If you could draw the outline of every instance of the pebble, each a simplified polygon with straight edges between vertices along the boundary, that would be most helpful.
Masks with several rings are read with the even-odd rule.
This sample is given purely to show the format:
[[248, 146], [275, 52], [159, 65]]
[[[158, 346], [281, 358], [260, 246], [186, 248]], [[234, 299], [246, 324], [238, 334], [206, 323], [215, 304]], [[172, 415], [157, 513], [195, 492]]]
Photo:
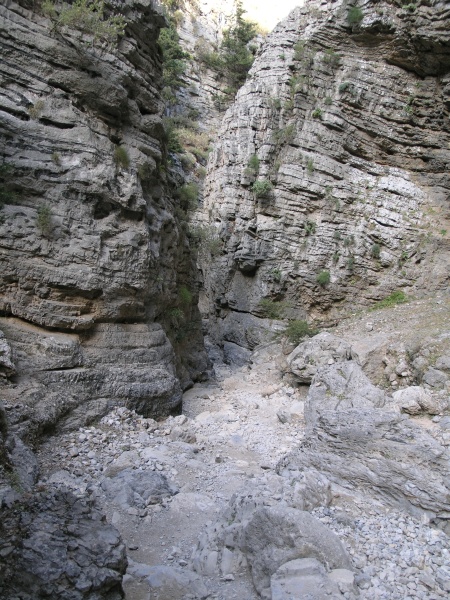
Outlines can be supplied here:
[[[410, 517], [406, 528], [410, 535], [404, 535], [404, 530], [398, 526], [404, 523], [403, 514], [393, 510], [386, 512], [385, 510], [362, 512], [356, 520], [356, 526], [353, 530], [348, 526], [343, 526], [337, 508], [316, 508], [311, 513], [329, 527], [338, 535], [349, 553], [358, 556], [365, 554], [368, 560], [367, 566], [361, 568], [355, 579], [360, 591], [360, 597], [364, 600], [371, 600], [376, 597], [382, 600], [404, 600], [409, 597], [414, 598], [427, 598], [430, 590], [440, 595], [446, 591], [444, 581], [439, 579], [439, 567], [436, 561], [440, 560], [444, 548], [449, 545], [449, 539], [442, 531], [429, 527]], [[421, 592], [422, 584], [426, 586]]]

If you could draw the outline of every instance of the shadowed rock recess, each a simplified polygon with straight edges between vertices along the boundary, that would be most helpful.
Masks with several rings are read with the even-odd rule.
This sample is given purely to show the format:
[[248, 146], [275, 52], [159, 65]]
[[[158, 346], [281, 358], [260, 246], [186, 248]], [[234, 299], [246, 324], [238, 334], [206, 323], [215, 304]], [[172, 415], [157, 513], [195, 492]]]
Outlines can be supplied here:
[[289, 318], [312, 318], [330, 323], [352, 306], [367, 306], [400, 288], [418, 294], [448, 287], [449, 241], [450, 42], [448, 33], [449, 3], [431, 1], [403, 7], [401, 2], [363, 2], [353, 9], [344, 1], [310, 3], [295, 10], [270, 34], [257, 56], [247, 80], [224, 117], [212, 154], [206, 183], [203, 219], [213, 223], [222, 241], [222, 254], [202, 264], [212, 335], [251, 349], [262, 340], [269, 324], [261, 318], [270, 316], [261, 299], [275, 303], [274, 311]]

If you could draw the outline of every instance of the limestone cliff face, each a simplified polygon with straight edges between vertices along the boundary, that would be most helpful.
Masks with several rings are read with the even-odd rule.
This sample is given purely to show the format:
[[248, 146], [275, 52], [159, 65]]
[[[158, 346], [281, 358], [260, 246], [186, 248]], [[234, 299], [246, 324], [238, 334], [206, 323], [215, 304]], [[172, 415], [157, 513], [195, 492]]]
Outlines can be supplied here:
[[200, 2], [187, 2], [183, 8], [183, 16], [178, 28], [180, 42], [185, 50], [192, 56], [192, 60], [187, 61], [186, 80], [186, 87], [181, 89], [179, 99], [181, 107], [186, 105], [197, 110], [199, 114], [199, 126], [211, 131], [218, 126], [221, 115], [214, 103], [214, 98], [223, 92], [222, 88], [223, 84], [214, 73], [198, 60], [198, 56], [202, 51], [210, 51], [218, 47], [222, 39], [223, 31], [232, 25], [236, 11], [236, 0], [204, 0]]
[[354, 306], [366, 306], [400, 288], [415, 294], [448, 286], [449, 269], [450, 52], [448, 4], [432, 1], [411, 12], [393, 2], [366, 2], [352, 17], [346, 2], [309, 2], [307, 7], [298, 8], [273, 31], [257, 57], [247, 80], [223, 120], [211, 158], [205, 189], [203, 221], [213, 223], [222, 241], [222, 255], [203, 260], [202, 267], [212, 332], [219, 338], [252, 348], [261, 338], [261, 331], [269, 325], [259, 301], [272, 300], [285, 317], [330, 320]]
[[14, 385], [5, 385], [3, 395], [11, 406], [20, 399], [16, 428], [42, 431], [58, 422], [75, 425], [104, 413], [112, 403], [125, 403], [148, 415], [164, 415], [181, 401], [181, 389], [206, 369], [193, 280], [193, 263], [186, 233], [175, 215], [174, 183], [168, 175], [160, 93], [161, 60], [156, 39], [165, 19], [151, 0], [128, 0], [120, 5], [127, 22], [126, 33], [115, 50], [92, 44], [77, 31], [55, 30], [50, 21], [34, 9], [34, 2], [4, 2], [0, 8], [2, 51], [0, 107], [1, 122], [2, 202], [0, 225], [0, 326], [11, 349], [11, 359], [17, 371]]

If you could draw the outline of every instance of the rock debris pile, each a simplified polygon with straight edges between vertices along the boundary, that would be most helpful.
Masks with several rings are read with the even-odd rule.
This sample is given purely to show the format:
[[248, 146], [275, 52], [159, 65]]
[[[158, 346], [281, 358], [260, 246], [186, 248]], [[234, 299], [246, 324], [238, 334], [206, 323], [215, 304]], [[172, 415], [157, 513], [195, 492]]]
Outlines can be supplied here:
[[[323, 333], [304, 343], [310, 366], [316, 362], [311, 348], [317, 347], [317, 370], [311, 374], [311, 387], [295, 385], [302, 347], [287, 355], [278, 342], [260, 348], [253, 354], [251, 364], [236, 371], [222, 365], [217, 382], [196, 385], [184, 395], [184, 414], [158, 422], [124, 408], [116, 408], [97, 424], [49, 440], [39, 453], [43, 487], [64, 486], [76, 495], [90, 495], [103, 509], [109, 522], [116, 527], [127, 545], [128, 566], [123, 585], [128, 600], [207, 598], [218, 600], [265, 598], [275, 600], [309, 597], [315, 600], [326, 598], [405, 600], [447, 598], [450, 591], [450, 545], [448, 535], [449, 461], [445, 388], [435, 391], [419, 386], [402, 389], [403, 395], [418, 393], [416, 387], [441, 406], [439, 414], [423, 412], [413, 417], [389, 392], [373, 385], [352, 357], [353, 347], [333, 335]], [[283, 372], [293, 355], [297, 357], [291, 373]], [[445, 353], [436, 359], [445, 362]]]

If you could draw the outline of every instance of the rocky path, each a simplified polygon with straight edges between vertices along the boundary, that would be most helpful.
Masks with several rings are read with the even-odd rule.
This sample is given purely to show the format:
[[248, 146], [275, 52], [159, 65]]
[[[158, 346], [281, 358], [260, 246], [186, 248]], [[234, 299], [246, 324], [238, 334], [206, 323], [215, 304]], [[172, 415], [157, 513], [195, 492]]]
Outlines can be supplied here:
[[[61, 483], [81, 492], [95, 492], [109, 519], [119, 530], [126, 541], [130, 565], [124, 586], [128, 600], [143, 600], [149, 597], [148, 576], [161, 589], [157, 598], [200, 597], [249, 599], [258, 598], [245, 568], [241, 578], [226, 573], [221, 577], [198, 577], [189, 568], [192, 554], [206, 522], [214, 520], [228, 504], [233, 494], [246, 487], [248, 481], [273, 477], [273, 471], [279, 459], [303, 438], [303, 401], [306, 390], [296, 390], [281, 383], [279, 370], [272, 352], [278, 348], [270, 347], [255, 356], [252, 367], [233, 372], [223, 366], [217, 384], [196, 386], [185, 394], [183, 414], [160, 423], [140, 417], [126, 409], [117, 409], [97, 425], [51, 439], [41, 450], [40, 461], [45, 482]], [[150, 487], [154, 485], [153, 476], [159, 473], [165, 475], [173, 488], [147, 499], [127, 494], [127, 486], [134, 487], [136, 473], [150, 473]], [[103, 479], [113, 484], [102, 484]]]
[[[282, 356], [280, 345], [272, 344], [254, 354], [251, 366], [234, 371], [222, 366], [216, 383], [198, 385], [184, 395], [183, 414], [158, 423], [141, 417], [123, 408], [116, 409], [96, 425], [52, 439], [41, 448], [42, 483], [63, 484], [79, 493], [95, 495], [111, 523], [118, 528], [126, 543], [129, 565], [124, 584], [127, 600], [171, 600], [197, 598], [252, 600], [258, 598], [247, 566], [236, 562], [225, 546], [221, 549], [214, 539], [215, 524], [226, 521], [230, 503], [254, 497], [264, 507], [292, 506], [300, 508], [296, 481], [287, 473], [276, 474], [275, 468], [279, 460], [304, 438], [303, 410], [307, 387], [291, 387], [281, 380], [280, 363]], [[448, 538], [444, 533], [411, 516], [389, 509], [370, 499], [334, 489], [332, 504], [328, 500], [312, 510], [314, 516], [338, 535], [352, 561], [356, 574], [355, 581], [339, 581], [339, 593], [327, 597], [403, 599], [435, 599], [448, 597], [450, 583]], [[273, 593], [272, 599], [291, 597]]]

